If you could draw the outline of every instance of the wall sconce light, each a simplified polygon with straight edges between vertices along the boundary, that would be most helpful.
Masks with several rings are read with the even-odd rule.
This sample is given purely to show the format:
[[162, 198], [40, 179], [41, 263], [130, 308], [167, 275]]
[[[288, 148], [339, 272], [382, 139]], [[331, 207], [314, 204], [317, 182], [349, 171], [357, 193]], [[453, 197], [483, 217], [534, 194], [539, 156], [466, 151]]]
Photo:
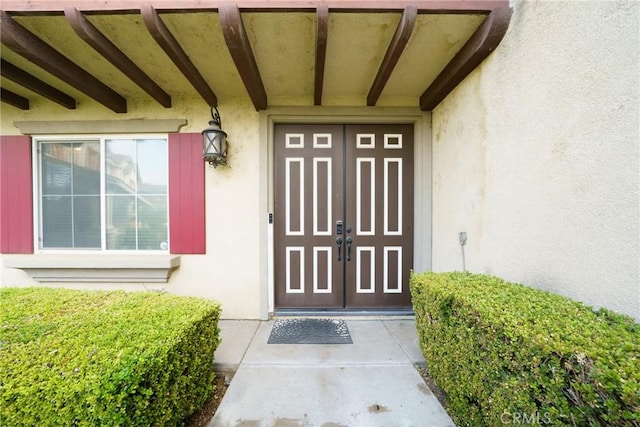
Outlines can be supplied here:
[[212, 119], [209, 123], [209, 127], [202, 131], [203, 139], [203, 159], [215, 168], [219, 165], [226, 165], [227, 161], [227, 133], [221, 129], [221, 120], [217, 108], [211, 106], [211, 113]]

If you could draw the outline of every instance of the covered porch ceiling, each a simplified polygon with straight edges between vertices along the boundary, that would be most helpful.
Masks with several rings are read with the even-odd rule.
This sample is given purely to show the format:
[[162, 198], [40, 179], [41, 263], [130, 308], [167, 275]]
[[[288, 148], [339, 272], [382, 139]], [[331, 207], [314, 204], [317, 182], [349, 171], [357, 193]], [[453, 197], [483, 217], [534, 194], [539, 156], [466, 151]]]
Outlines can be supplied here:
[[93, 102], [117, 113], [126, 113], [128, 100], [146, 100], [170, 109], [175, 98], [199, 97], [212, 107], [228, 99], [248, 97], [258, 111], [274, 106], [407, 106], [430, 111], [463, 79], [493, 51], [507, 31], [511, 15], [508, 0], [429, 0], [307, 1], [285, 0], [251, 1], [152, 0], [145, 2], [118, 0], [40, 0], [22, 1], [3, 0], [1, 4], [1, 44], [0, 84], [2, 101], [24, 111], [47, 102], [72, 111]]

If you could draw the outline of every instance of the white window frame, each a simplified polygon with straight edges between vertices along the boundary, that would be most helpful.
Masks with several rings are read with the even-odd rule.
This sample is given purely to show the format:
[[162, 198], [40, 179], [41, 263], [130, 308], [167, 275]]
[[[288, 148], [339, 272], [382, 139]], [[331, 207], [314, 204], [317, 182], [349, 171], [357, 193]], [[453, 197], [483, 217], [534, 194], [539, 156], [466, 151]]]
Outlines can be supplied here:
[[[166, 141], [167, 149], [167, 163], [169, 160], [169, 134], [141, 134], [81, 134], [59, 135], [41, 135], [32, 137], [32, 185], [33, 207], [34, 252], [42, 254], [169, 254], [171, 246], [170, 238], [169, 185], [169, 173], [167, 164], [167, 203], [166, 209], [167, 215], [167, 250], [120, 250], [106, 249], [106, 212], [104, 208], [106, 199], [106, 179], [104, 171], [105, 147], [105, 141], [112, 139], [162, 139]], [[90, 141], [95, 140], [100, 142], [100, 194], [101, 248], [92, 249], [88, 248], [49, 249], [41, 247], [42, 225], [42, 208], [40, 204], [41, 190], [41, 170], [40, 147], [41, 143], [58, 142]]]

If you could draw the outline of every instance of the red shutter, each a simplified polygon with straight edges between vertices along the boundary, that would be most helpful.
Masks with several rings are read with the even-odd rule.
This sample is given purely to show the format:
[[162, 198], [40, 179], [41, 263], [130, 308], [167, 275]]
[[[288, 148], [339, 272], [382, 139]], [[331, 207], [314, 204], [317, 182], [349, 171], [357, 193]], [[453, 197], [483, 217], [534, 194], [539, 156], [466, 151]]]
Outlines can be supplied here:
[[31, 140], [29, 136], [0, 136], [0, 253], [33, 253], [33, 210]]
[[174, 254], [202, 254], [206, 253], [205, 212], [205, 164], [202, 158], [202, 135], [198, 133], [175, 133], [169, 135], [169, 204], [170, 238], [170, 252]]

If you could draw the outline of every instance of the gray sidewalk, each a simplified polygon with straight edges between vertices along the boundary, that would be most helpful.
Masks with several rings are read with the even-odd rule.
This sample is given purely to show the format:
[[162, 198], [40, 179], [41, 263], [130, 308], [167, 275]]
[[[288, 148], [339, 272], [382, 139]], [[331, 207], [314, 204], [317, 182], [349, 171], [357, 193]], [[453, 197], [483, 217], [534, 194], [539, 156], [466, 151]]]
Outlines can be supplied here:
[[414, 367], [425, 363], [419, 348], [413, 319], [392, 320], [367, 318], [346, 320], [354, 344], [311, 345], [266, 344], [274, 321], [221, 321], [222, 343], [217, 351], [215, 364], [217, 372], [224, 372], [233, 378], [224, 398], [208, 427], [236, 426], [259, 427], [282, 427], [305, 426], [316, 427], [355, 426], [373, 427], [378, 426], [455, 426]]

